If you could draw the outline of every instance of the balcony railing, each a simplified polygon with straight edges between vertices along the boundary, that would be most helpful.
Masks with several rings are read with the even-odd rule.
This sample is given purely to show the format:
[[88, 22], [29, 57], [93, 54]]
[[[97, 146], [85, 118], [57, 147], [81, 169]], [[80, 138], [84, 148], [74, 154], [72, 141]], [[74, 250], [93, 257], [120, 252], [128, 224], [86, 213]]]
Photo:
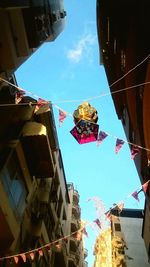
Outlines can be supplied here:
[[79, 195], [78, 191], [74, 189], [73, 195], [73, 199], [74, 203], [78, 204], [79, 202]]
[[80, 221], [78, 220], [73, 216], [72, 215], [71, 226], [71, 232], [75, 232], [76, 231], [80, 228]]
[[72, 215], [77, 219], [79, 219], [81, 214], [81, 210], [79, 206], [74, 204], [73, 203], [72, 210]]
[[88, 250], [84, 248], [84, 257], [85, 259], [88, 255]]

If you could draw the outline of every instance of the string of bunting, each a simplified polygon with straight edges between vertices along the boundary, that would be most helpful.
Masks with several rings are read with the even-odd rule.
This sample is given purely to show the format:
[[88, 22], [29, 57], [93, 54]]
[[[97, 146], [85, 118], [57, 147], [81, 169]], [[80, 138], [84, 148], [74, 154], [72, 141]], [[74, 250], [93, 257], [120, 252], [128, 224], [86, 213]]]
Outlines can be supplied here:
[[[115, 138], [116, 139], [116, 143], [115, 150], [116, 154], [117, 154], [125, 143], [127, 143], [132, 146], [131, 151], [131, 159], [134, 159], [136, 155], [140, 152], [140, 149], [147, 150], [145, 151], [150, 151], [150, 149], [136, 144], [119, 138], [110, 134], [110, 133], [102, 131], [100, 131], [98, 135], [97, 144], [98, 147], [107, 136], [111, 136]], [[17, 91], [16, 94], [16, 99], [15, 104], [0, 104], [0, 106], [19, 105], [35, 105], [34, 113], [38, 114], [49, 111], [50, 109], [49, 105], [50, 101], [47, 101], [39, 97], [37, 102], [21, 103], [20, 102], [25, 94], [26, 93], [23, 89], [16, 86], [21, 91]], [[72, 118], [74, 116], [65, 111], [58, 106], [54, 104], [53, 104], [59, 111], [59, 128], [69, 114]], [[2, 80], [4, 80], [3, 78]]]
[[[86, 231], [86, 227], [88, 226], [92, 226], [93, 222], [100, 230], [101, 231], [103, 231], [103, 228], [101, 219], [103, 215], [105, 216], [105, 220], [111, 221], [111, 212], [113, 209], [117, 209], [119, 213], [121, 213], [124, 207], [125, 203], [125, 201], [121, 201], [117, 204], [113, 204], [113, 207], [108, 210], [105, 213], [103, 202], [96, 197], [92, 197], [87, 200], [87, 201], [91, 201], [91, 200], [95, 202], [96, 209], [100, 211], [98, 218], [97, 218], [91, 223], [87, 221], [84, 221], [83, 225], [81, 228], [74, 232], [64, 237], [60, 238], [56, 240], [34, 249], [23, 252], [17, 254], [0, 257], [0, 261], [7, 260], [14, 260], [16, 264], [18, 264], [20, 258], [25, 262], [29, 259], [34, 260], [36, 252], [41, 258], [44, 254], [43, 249], [47, 249], [47, 251], [50, 251], [53, 246], [55, 246], [55, 248], [59, 250], [61, 248], [61, 244], [60, 242], [64, 240], [66, 243], [71, 236], [75, 238], [79, 241], [81, 240], [83, 233], [87, 238], [88, 236], [88, 232]], [[143, 184], [140, 188], [134, 191], [125, 198], [126, 199], [132, 196], [132, 197], [138, 201], [139, 201], [139, 196], [138, 198], [139, 193], [143, 191], [145, 194], [147, 191], [150, 180], [149, 180]]]

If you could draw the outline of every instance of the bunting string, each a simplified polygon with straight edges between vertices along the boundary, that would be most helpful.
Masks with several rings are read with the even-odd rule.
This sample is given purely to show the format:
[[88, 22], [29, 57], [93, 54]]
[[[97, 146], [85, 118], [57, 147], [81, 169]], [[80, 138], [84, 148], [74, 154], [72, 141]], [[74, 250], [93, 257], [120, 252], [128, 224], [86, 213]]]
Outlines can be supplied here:
[[[120, 139], [116, 136], [111, 134], [108, 132], [101, 131], [100, 133], [104, 136], [99, 136], [97, 142], [97, 146], [99, 146], [104, 139], [105, 138], [108, 136], [110, 136], [114, 138], [118, 142], [120, 140], [119, 149], [116, 146], [116, 153], [118, 153], [121, 148], [122, 147], [124, 143], [128, 144], [134, 147], [135, 148], [137, 148], [148, 151], [150, 152], [150, 149], [148, 148], [134, 143], [123, 139]], [[59, 127], [63, 122], [64, 120], [68, 115], [72, 117], [74, 116], [70, 113], [65, 111], [59, 107], [57, 105], [53, 104], [59, 111]], [[10, 104], [0, 104], [0, 107], [13, 106], [17, 106], [15, 105], [22, 106], [34, 106], [38, 105], [38, 101], [37, 103], [33, 102], [29, 102], [27, 103]], [[47, 104], [51, 102], [49, 101], [45, 101]], [[132, 159], [134, 159], [134, 157], [132, 154]], [[49, 110], [47, 108], [45, 112]], [[61, 110], [61, 114], [60, 112]], [[137, 152], [139, 152], [138, 150]], [[93, 123], [94, 125], [94, 122]]]
[[[113, 92], [107, 93], [102, 93], [102, 94], [98, 96], [94, 96], [85, 100], [76, 100], [62, 101], [58, 103], [75, 102], [89, 101], [91, 100], [103, 97], [104, 96], [110, 95], [121, 92], [126, 90], [133, 89], [133, 88], [142, 86], [150, 83], [150, 81], [147, 82], [135, 85], [118, 90]], [[114, 82], [109, 86], [110, 88], [115, 84], [117, 83], [132, 72], [133, 71], [140, 66], [146, 61], [149, 59], [150, 55], [149, 53], [142, 61], [135, 66], [122, 76]], [[1, 77], [0, 76], [0, 80], [8, 84], [13, 87], [14, 87], [20, 91], [26, 92], [27, 93], [35, 97], [36, 98], [40, 98], [39, 96], [35, 94], [30, 91], [25, 90], [22, 88], [16, 85]]]
[[[93, 225], [94, 223], [98, 227], [99, 231], [103, 231], [102, 232], [106, 230], [106, 228], [104, 229], [101, 219], [104, 215], [106, 217], [104, 218], [110, 222], [111, 220], [111, 211], [117, 208], [119, 213], [121, 213], [124, 207], [125, 201], [126, 200], [118, 202], [118, 204], [112, 204], [114, 205], [110, 209], [105, 212], [104, 207], [104, 206], [101, 200], [96, 197], [92, 197], [87, 200], [88, 201], [95, 201], [96, 210], [97, 208], [98, 210], [101, 206], [103, 209], [103, 213], [102, 215], [102, 211], [99, 215], [99, 217], [92, 221], [94, 222], [90, 222], [83, 220], [81, 228], [76, 231], [75, 231], [70, 234], [60, 238], [56, 240], [46, 244], [34, 249], [19, 253], [2, 257], [0, 257], [0, 261], [6, 260], [9, 259], [13, 259], [16, 263], [16, 265], [19, 261], [19, 257], [21, 257], [24, 263], [25, 261], [26, 263], [26, 257], [28, 257], [29, 256], [33, 261], [34, 257], [34, 253], [38, 252], [39, 256], [43, 256], [43, 252], [42, 250], [46, 248], [46, 249], [50, 250], [52, 245], [54, 245], [59, 248], [59, 242], [63, 240], [65, 241], [72, 236], [79, 240], [81, 239], [81, 236], [76, 235], [79, 234], [84, 234], [87, 238], [88, 236], [88, 232], [87, 234], [86, 227], [90, 225], [93, 231]], [[136, 190], [128, 195], [125, 199], [126, 199], [132, 196], [133, 197], [138, 201], [139, 201], [138, 197], [137, 197], [139, 193], [143, 191], [145, 194], [147, 191], [150, 180], [148, 180], [137, 190]]]

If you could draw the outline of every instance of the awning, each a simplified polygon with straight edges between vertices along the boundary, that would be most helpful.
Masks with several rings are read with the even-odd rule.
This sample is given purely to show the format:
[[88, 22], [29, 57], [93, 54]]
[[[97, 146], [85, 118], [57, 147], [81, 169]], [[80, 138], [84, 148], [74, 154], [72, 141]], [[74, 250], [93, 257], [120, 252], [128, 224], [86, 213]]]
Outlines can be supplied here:
[[53, 177], [54, 175], [54, 168], [49, 141], [48, 138], [46, 128], [43, 124], [35, 122], [27, 122], [23, 128], [22, 133], [22, 138], [21, 140], [25, 155], [29, 169], [31, 175], [36, 177], [37, 178], [44, 178]]

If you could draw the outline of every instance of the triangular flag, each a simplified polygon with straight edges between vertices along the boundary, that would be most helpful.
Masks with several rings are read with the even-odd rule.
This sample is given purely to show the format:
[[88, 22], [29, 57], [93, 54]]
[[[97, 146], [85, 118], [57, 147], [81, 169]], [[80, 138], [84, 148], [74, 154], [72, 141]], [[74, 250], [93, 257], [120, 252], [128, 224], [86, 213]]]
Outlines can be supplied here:
[[138, 192], [136, 191], [132, 193], [132, 196], [138, 201], [139, 201]]
[[43, 256], [43, 250], [42, 249], [38, 249], [38, 252], [41, 257]]
[[15, 256], [13, 257], [16, 264], [18, 264], [19, 259], [18, 256]]
[[145, 193], [146, 193], [148, 187], [149, 181], [148, 181], [142, 185], [142, 188]]
[[118, 212], [121, 213], [124, 207], [124, 202], [121, 202], [117, 204]]
[[109, 135], [105, 133], [106, 132], [100, 131], [98, 135], [97, 142], [97, 146], [101, 144], [104, 139]]
[[73, 235], [77, 240], [78, 241], [80, 241], [82, 239], [82, 235], [80, 231], [79, 231]]
[[49, 103], [49, 102], [41, 98], [39, 98], [35, 107], [34, 113], [39, 114], [43, 114], [41, 113], [48, 112], [50, 110]]
[[97, 219], [93, 221], [98, 225], [98, 226], [101, 230], [102, 227], [101, 226], [101, 223], [99, 219]]
[[50, 244], [46, 245], [45, 247], [49, 252], [51, 249], [51, 248]]
[[31, 260], [34, 260], [35, 254], [34, 256], [34, 252], [30, 252], [30, 255], [29, 253]]
[[88, 234], [85, 228], [84, 227], [81, 231], [84, 235], [88, 237]]
[[67, 113], [59, 109], [59, 126], [61, 126], [61, 125], [64, 121], [65, 117], [66, 119]]
[[19, 103], [22, 99], [25, 94], [25, 91], [21, 89], [19, 90], [17, 90], [15, 96], [15, 103], [18, 104], [19, 104]]
[[111, 222], [112, 216], [110, 210], [104, 213], [106, 215], [106, 219], [110, 220]]
[[123, 140], [119, 139], [116, 140], [116, 145], [115, 149], [116, 155], [118, 153], [124, 144], [125, 142]]
[[133, 146], [131, 150], [131, 159], [134, 159], [135, 157], [139, 152], [140, 151], [138, 147], [134, 146]]
[[23, 253], [21, 254], [20, 255], [24, 262], [26, 262], [26, 255]]

